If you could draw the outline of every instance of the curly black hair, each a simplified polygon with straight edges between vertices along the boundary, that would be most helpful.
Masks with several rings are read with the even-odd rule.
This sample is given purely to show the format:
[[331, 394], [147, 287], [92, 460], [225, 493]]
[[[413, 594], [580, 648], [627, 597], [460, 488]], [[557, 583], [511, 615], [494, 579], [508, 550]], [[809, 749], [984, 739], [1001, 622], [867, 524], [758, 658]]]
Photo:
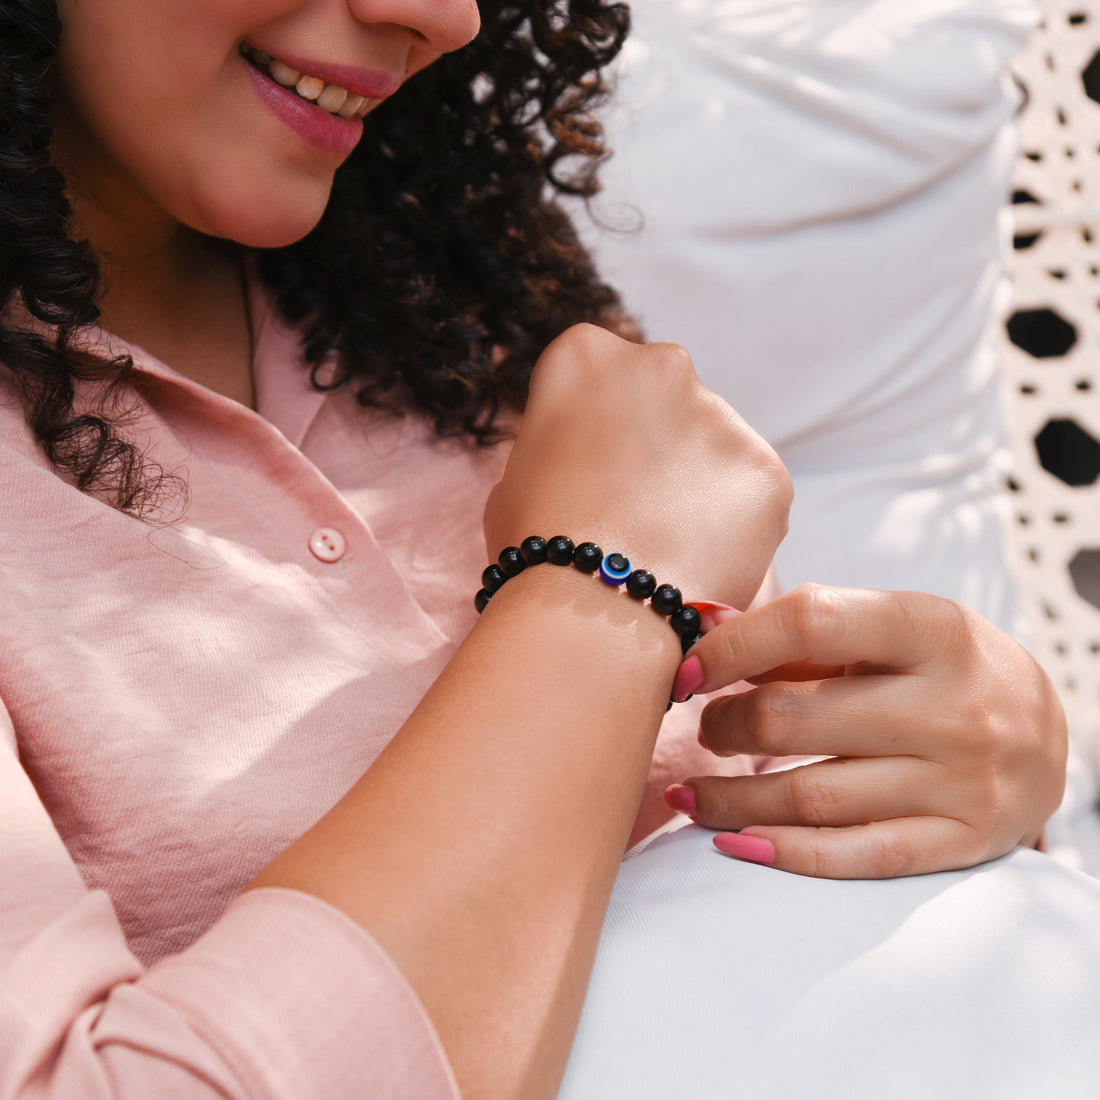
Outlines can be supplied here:
[[[601, 282], [560, 200], [563, 194], [588, 198], [598, 190], [597, 168], [606, 154], [594, 110], [608, 92], [602, 71], [618, 51], [629, 29], [629, 9], [615, 0], [479, 0], [483, 28], [474, 43], [432, 65], [366, 119], [363, 140], [335, 176], [332, 195], [319, 225], [298, 243], [257, 254], [257, 269], [285, 318], [301, 326], [315, 387], [353, 386], [362, 405], [398, 413], [417, 411], [431, 418], [439, 434], [493, 441], [502, 410], [522, 408], [533, 362], [546, 344], [572, 323], [590, 321], [636, 336], [614, 292]], [[103, 383], [109, 396], [122, 392], [133, 366], [129, 359], [97, 360], [80, 353], [79, 332], [98, 319], [99, 264], [88, 244], [73, 239], [64, 178], [50, 160], [51, 69], [62, 31], [56, 0], [0, 0], [0, 308], [19, 300], [42, 329], [0, 320], [0, 364], [15, 377], [29, 424], [52, 464], [81, 488], [136, 516], [150, 512], [169, 478], [119, 432], [124, 419], [105, 407], [91, 414], [74, 409], [75, 383], [85, 378]], [[323, 380], [318, 367], [334, 353], [340, 366], [334, 378]]]

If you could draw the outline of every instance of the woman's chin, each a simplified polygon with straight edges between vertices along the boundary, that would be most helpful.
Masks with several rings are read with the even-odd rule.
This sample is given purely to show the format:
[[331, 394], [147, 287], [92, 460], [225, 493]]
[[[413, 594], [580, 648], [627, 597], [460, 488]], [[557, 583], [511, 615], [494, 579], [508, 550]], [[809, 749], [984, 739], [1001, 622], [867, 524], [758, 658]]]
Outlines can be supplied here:
[[317, 225], [324, 211], [329, 196], [326, 190], [322, 201], [272, 203], [271, 191], [251, 203], [245, 202], [228, 209], [223, 206], [201, 212], [205, 215], [193, 220], [187, 218], [194, 228], [209, 235], [232, 241], [249, 248], [270, 249], [288, 246], [302, 239]]
[[288, 220], [278, 223], [258, 223], [245, 226], [234, 226], [229, 231], [215, 234], [245, 247], [259, 249], [275, 249], [291, 245], [301, 240], [315, 227], [321, 215], [319, 211], [315, 217], [307, 219]]

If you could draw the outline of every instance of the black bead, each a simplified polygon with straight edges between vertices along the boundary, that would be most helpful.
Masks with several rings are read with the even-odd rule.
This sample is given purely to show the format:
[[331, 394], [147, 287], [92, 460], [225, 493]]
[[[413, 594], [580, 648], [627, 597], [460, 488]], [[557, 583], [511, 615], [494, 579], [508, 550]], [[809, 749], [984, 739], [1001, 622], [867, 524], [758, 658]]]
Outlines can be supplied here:
[[604, 556], [602, 549], [594, 543], [586, 542], [577, 546], [574, 552], [573, 561], [576, 568], [585, 573], [593, 573], [599, 568]]
[[478, 614], [482, 613], [492, 597], [492, 593], [483, 587], [475, 596], [475, 607]]
[[515, 577], [525, 569], [526, 563], [518, 547], [512, 546], [502, 550], [498, 558], [499, 566], [505, 578]]
[[662, 615], [671, 615], [681, 607], [682, 603], [681, 591], [669, 584], [662, 584], [654, 591], [651, 600], [651, 607]]
[[627, 579], [626, 588], [629, 595], [638, 600], [643, 600], [652, 596], [656, 588], [656, 578], [650, 573], [643, 569], [633, 570]]
[[498, 564], [490, 564], [483, 572], [481, 576], [481, 581], [484, 589], [488, 591], [490, 595], [496, 592], [505, 582], [506, 578]]
[[547, 541], [547, 561], [555, 565], [564, 566], [572, 564], [574, 551], [574, 542], [566, 536], [560, 535], [554, 537]]
[[547, 562], [547, 541], [538, 536], [530, 536], [522, 542], [520, 550], [524, 560], [528, 566]]
[[670, 623], [675, 631], [682, 637], [689, 637], [700, 633], [702, 624], [700, 612], [692, 606], [682, 606], [670, 616]]
[[705, 636], [701, 633], [696, 634], [683, 636], [681, 638], [682, 654], [686, 655], [692, 647]]
[[672, 709], [674, 701], [671, 697], [666, 706], [666, 713]]

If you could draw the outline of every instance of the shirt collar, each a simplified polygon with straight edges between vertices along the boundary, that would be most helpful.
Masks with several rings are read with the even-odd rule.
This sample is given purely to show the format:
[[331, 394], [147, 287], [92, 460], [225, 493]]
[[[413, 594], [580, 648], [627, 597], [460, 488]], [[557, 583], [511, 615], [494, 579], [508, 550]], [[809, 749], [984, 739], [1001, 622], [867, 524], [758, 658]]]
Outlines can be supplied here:
[[[252, 372], [256, 401], [255, 412], [191, 380], [142, 347], [97, 326], [90, 326], [79, 334], [76, 343], [83, 350], [97, 357], [108, 358], [126, 355], [132, 359], [137, 372], [187, 390], [193, 395], [210, 402], [224, 412], [260, 416], [274, 426], [296, 447], [300, 447], [328, 394], [313, 387], [303, 353], [301, 333], [278, 317], [273, 295], [256, 275], [252, 261], [245, 263], [247, 300], [252, 341]], [[21, 302], [15, 301], [3, 311], [3, 322], [46, 335], [50, 327], [30, 316]], [[331, 378], [335, 364], [325, 360], [319, 371], [322, 381]]]

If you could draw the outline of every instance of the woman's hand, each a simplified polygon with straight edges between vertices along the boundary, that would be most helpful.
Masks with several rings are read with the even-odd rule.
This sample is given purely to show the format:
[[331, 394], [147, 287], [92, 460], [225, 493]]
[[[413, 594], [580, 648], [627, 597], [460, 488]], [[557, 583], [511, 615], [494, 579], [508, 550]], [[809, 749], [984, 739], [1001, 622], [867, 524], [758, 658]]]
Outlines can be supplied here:
[[788, 474], [772, 449], [723, 401], [700, 384], [686, 351], [672, 344], [632, 344], [596, 326], [576, 325], [552, 343], [536, 365], [524, 418], [502, 480], [490, 496], [484, 525], [491, 555], [534, 534], [597, 541], [607, 553], [616, 550], [683, 591], [685, 598], [706, 592], [738, 608], [749, 605], [786, 530], [791, 491]]
[[743, 830], [714, 839], [724, 852], [802, 874], [835, 878], [881, 878], [966, 867], [1000, 856], [1019, 843], [1034, 845], [1061, 797], [1065, 775], [1066, 729], [1063, 711], [1048, 677], [1020, 646], [972, 611], [945, 599], [911, 592], [883, 592], [807, 585], [745, 615], [732, 612], [693, 649], [676, 686], [705, 693], [744, 679], [757, 685], [752, 691], [711, 701], [703, 712], [699, 739], [716, 754], [828, 755], [831, 759], [777, 772], [737, 778], [701, 777], [669, 790], [669, 802], [709, 828]]
[[[360, 923], [401, 971], [431, 1019], [464, 1096], [551, 1097], [566, 1063], [614, 878], [637, 810], [681, 647], [673, 631], [654, 614], [569, 571], [548, 566], [522, 572], [501, 589], [382, 753], [336, 806], [252, 882], [313, 893]], [[722, 591], [730, 603], [750, 600], [785, 529], [790, 484], [778, 459], [727, 406], [700, 385], [684, 351], [632, 345], [596, 328], [583, 326], [554, 341], [536, 367], [527, 415], [486, 515], [491, 552], [535, 534], [598, 540], [688, 591]]]

